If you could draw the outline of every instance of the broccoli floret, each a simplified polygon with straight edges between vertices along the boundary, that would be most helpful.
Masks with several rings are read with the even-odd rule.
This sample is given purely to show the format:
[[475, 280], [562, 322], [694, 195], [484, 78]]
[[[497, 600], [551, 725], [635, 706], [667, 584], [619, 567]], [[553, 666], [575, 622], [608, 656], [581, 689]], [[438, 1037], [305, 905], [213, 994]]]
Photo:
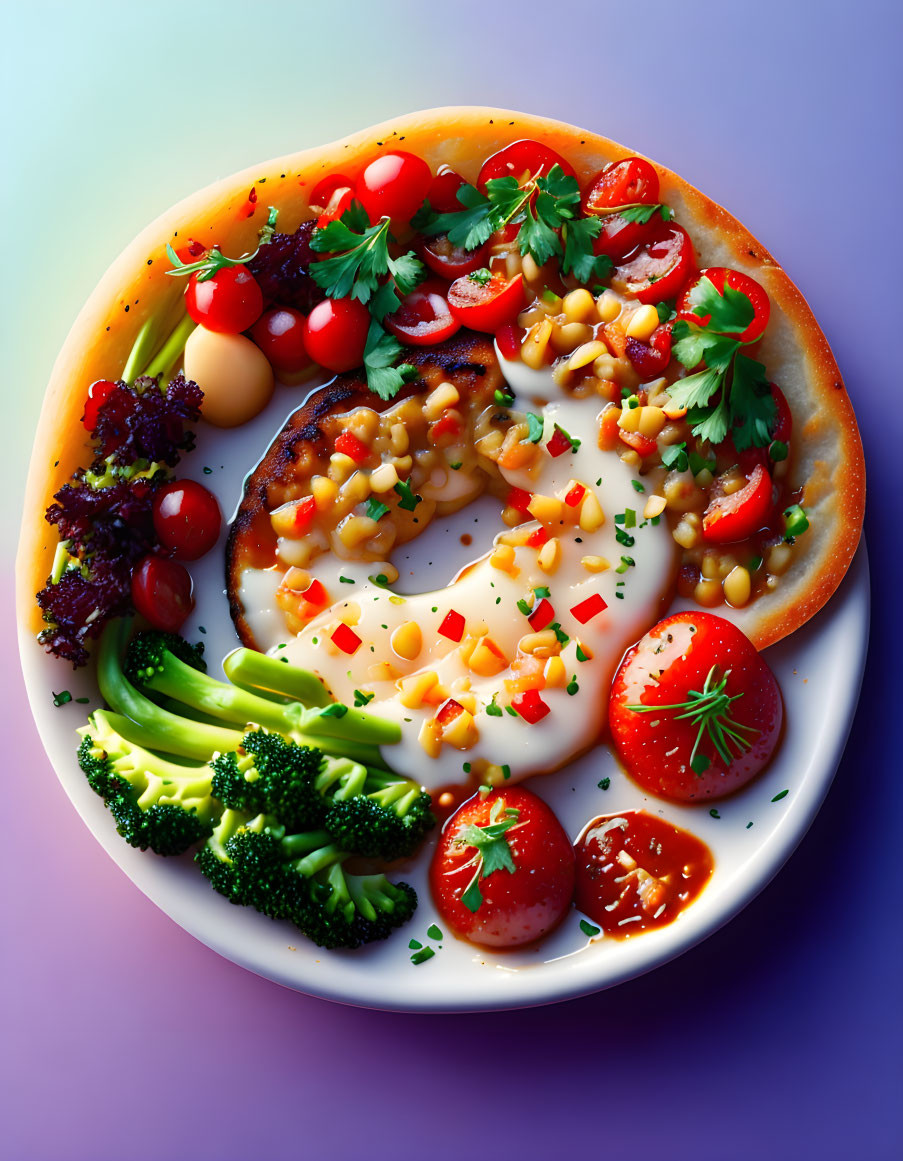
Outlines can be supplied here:
[[296, 700], [284, 703], [214, 679], [201, 672], [170, 647], [170, 635], [157, 631], [148, 631], [137, 635], [130, 643], [124, 667], [124, 679], [150, 694], [173, 698], [191, 708], [233, 725], [255, 724], [334, 753], [339, 753], [371, 765], [379, 762], [378, 746], [398, 742], [402, 732], [397, 724], [360, 710], [335, 703], [310, 708]]
[[349, 856], [336, 845], [327, 832], [320, 830], [287, 835], [284, 828], [262, 814], [252, 819], [236, 811], [226, 811], [212, 836], [195, 858], [213, 887], [235, 904], [250, 906], [275, 919], [289, 920], [314, 942], [326, 948], [353, 948], [385, 937], [410, 918], [416, 907], [416, 893], [406, 883], [392, 884], [385, 875], [352, 875], [341, 866]]
[[102, 797], [115, 820], [118, 833], [130, 844], [143, 850], [149, 848], [162, 855], [177, 855], [210, 835], [221, 809], [212, 796], [212, 770], [207, 766], [182, 766], [172, 763], [128, 740], [117, 729], [117, 716], [98, 710], [78, 732], [82, 738], [77, 759], [93, 790]]
[[291, 832], [321, 825], [328, 805], [316, 787], [316, 777], [325, 760], [321, 751], [289, 741], [278, 734], [260, 730], [246, 733], [240, 751], [217, 756], [212, 763], [214, 771], [213, 793], [227, 807], [253, 815], [266, 814], [274, 816]]
[[352, 797], [337, 795], [323, 819], [323, 824], [343, 847], [365, 856], [388, 860], [409, 856], [417, 849], [427, 832], [435, 823], [430, 796], [416, 782], [370, 771], [362, 789]]

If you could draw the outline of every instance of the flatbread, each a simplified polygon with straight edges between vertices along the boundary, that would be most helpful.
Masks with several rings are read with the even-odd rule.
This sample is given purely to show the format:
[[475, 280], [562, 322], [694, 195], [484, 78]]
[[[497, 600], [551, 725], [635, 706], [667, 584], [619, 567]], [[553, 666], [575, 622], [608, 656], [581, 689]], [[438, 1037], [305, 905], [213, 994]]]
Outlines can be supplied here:
[[[582, 184], [608, 162], [633, 155], [633, 151], [597, 135], [540, 117], [479, 107], [451, 107], [424, 111], [389, 121], [334, 143], [250, 168], [186, 199], [151, 224], [114, 263], [77, 318], [52, 373], [38, 426], [37, 444], [48, 452], [33, 459], [27, 485], [18, 572], [20, 614], [37, 633], [42, 623], [33, 598], [50, 571], [57, 536], [42, 518], [55, 493], [90, 456], [80, 420], [89, 383], [118, 375], [142, 323], [153, 314], [179, 310], [182, 285], [164, 274], [169, 267], [164, 246], [194, 239], [234, 255], [253, 248], [269, 204], [280, 207], [279, 231], [291, 231], [310, 216], [309, 193], [321, 177], [336, 170], [352, 178], [380, 151], [401, 148], [423, 157], [434, 169], [447, 163], [472, 182], [485, 158], [515, 140], [532, 137], [567, 157]], [[788, 399], [794, 418], [795, 456], [791, 489], [799, 489], [812, 526], [778, 588], [742, 610], [718, 609], [740, 625], [760, 648], [778, 640], [809, 619], [831, 597], [850, 563], [860, 536], [864, 502], [864, 464], [854, 414], [839, 371], [826, 340], [801, 294], [768, 251], [730, 214], [672, 172], [657, 165], [662, 197], [692, 236], [700, 266], [728, 265], [756, 277], [771, 297], [772, 316], [759, 356]]]

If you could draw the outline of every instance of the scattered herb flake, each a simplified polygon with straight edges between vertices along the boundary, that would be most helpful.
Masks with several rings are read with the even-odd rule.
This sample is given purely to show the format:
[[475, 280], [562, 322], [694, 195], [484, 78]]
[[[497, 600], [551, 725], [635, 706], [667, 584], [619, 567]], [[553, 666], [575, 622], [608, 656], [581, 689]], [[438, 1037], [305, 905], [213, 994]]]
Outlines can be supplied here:
[[773, 802], [777, 802], [783, 799], [788, 795], [789, 791], [788, 789], [784, 789], [776, 795], [770, 800]]
[[416, 952], [410, 957], [413, 964], [417, 965], [421, 964], [434, 957], [435, 951], [429, 947], [424, 947]]
[[606, 792], [610, 787], [611, 783], [611, 778], [606, 776], [600, 780], [597, 784], [598, 788]]
[[582, 933], [591, 938], [600, 933], [601, 929], [595, 926], [586, 920], [582, 918], [579, 923], [579, 926]]

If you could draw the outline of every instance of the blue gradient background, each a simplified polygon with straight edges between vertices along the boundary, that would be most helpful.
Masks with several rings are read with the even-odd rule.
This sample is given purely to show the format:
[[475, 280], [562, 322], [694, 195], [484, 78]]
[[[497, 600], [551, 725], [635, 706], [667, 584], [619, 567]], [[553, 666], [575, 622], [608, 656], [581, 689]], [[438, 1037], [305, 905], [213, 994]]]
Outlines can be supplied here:
[[4, 5], [3, 396], [9, 478], [3, 505], [3, 640], [14, 649], [11, 576], [22, 480], [44, 383], [70, 322], [110, 261], [144, 224], [178, 198], [240, 167], [332, 138], [400, 112], [447, 103], [495, 104], [554, 116], [610, 135], [674, 168], [732, 210], [779, 258], [811, 303], [837, 354], [860, 418], [870, 468], [869, 532], [875, 611], [869, 671], [847, 754], [826, 805], [784, 872], [738, 919], [679, 961], [613, 991], [548, 1009], [458, 1018], [389, 1015], [344, 1008], [291, 993], [235, 967], [198, 944], [144, 899], [92, 840], [63, 794], [36, 738], [15, 669], [7, 680], [14, 729], [6, 734], [0, 998], [0, 1155], [5, 1161], [218, 1158], [320, 1159], [588, 1156], [706, 1161], [891, 1159], [900, 1143], [900, 693], [894, 600], [899, 590], [900, 304], [898, 242], [901, 19], [897, 3], [711, 3], [571, 4], [556, 17], [549, 3], [351, 3], [310, 14], [302, 3], [160, 3]]

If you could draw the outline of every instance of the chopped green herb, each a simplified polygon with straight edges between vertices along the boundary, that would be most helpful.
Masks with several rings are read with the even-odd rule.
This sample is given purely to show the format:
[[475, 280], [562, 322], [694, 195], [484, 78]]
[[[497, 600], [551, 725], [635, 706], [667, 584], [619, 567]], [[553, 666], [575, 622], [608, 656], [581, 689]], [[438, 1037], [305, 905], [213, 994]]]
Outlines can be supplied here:
[[587, 920], [581, 919], [579, 923], [579, 927], [582, 933], [591, 938], [600, 933], [601, 929], [588, 922]]
[[418, 494], [413, 493], [410, 484], [410, 480], [405, 481], [400, 481], [394, 485], [394, 490], [400, 497], [399, 504], [399, 508], [409, 511], [414, 511], [419, 503], [422, 501], [422, 497]]
[[544, 421], [541, 417], [533, 413], [527, 413], [528, 433], [528, 440], [532, 443], [537, 443], [542, 438], [544, 430]]
[[589, 659], [582, 646], [578, 641], [576, 648], [576, 660], [579, 662], [585, 662]]
[[425, 947], [420, 950], [414, 952], [414, 954], [410, 957], [413, 964], [418, 965], [434, 957], [435, 951], [429, 947]]
[[566, 691], [568, 695], [573, 696], [579, 691], [579, 686], [575, 674], [566, 686]]
[[518, 715], [516, 710], [510, 705], [505, 705], [505, 710], [509, 715], [516, 718]]
[[399, 306], [399, 297], [410, 293], [425, 276], [425, 267], [412, 250], [397, 259], [391, 257], [390, 248], [389, 217], [384, 217], [371, 226], [363, 208], [355, 203], [341, 218], [315, 230], [311, 237], [310, 246], [315, 253], [333, 255], [310, 264], [310, 275], [330, 298], [355, 298], [365, 305], [378, 293], [385, 275], [391, 276], [386, 284], [391, 287], [391, 301], [388, 294], [375, 313], [380, 320]]
[[783, 799], [788, 795], [789, 791], [788, 789], [784, 789], [776, 795], [770, 800], [773, 802], [777, 802]]
[[440, 928], [435, 924], [431, 924], [427, 931], [427, 935], [429, 938], [437, 941], [443, 939], [443, 934]]
[[208, 466], [205, 466], [202, 470], [204, 474], [208, 475], [212, 474], [213, 470], [213, 469]]
[[340, 583], [350, 584], [354, 584], [355, 582], [353, 578], [345, 577], [344, 575], [340, 575], [339, 578]]
[[354, 691], [354, 707], [362, 707], [367, 705], [375, 696], [375, 692], [367, 692], [356, 689]]
[[348, 712], [348, 706], [338, 702], [333, 703], [322, 709], [319, 716], [324, 717], [328, 717], [343, 718]]
[[495, 699], [496, 695], [494, 694], [491, 701], [489, 702], [485, 708], [485, 712], [490, 716], [503, 716], [503, 711], [496, 703]]
[[664, 323], [670, 320], [670, 319], [675, 312], [673, 303], [668, 301], [664, 301], [656, 304], [656, 309], [660, 323]]
[[661, 459], [664, 466], [672, 470], [680, 472], [686, 471], [689, 465], [689, 460], [685, 442], [666, 446], [661, 450]]
[[633, 479], [631, 483], [633, 487], [637, 492], [641, 493], [645, 492], [645, 486], [638, 480]]
[[493, 398], [495, 403], [501, 407], [509, 407], [514, 401], [514, 395], [502, 389], [495, 389]]
[[699, 777], [708, 769], [711, 764], [710, 760], [704, 753], [695, 754], [690, 763], [691, 770]]
[[55, 707], [59, 707], [72, 701], [72, 695], [67, 689], [58, 693], [53, 693], [53, 704]]
[[786, 459], [789, 451], [787, 444], [782, 441], [775, 440], [769, 446], [769, 455], [772, 461], [776, 463]]
[[720, 814], [716, 808], [711, 808], [709, 813], [712, 818], [719, 819], [721, 818]]
[[388, 578], [384, 573], [374, 575], [369, 575], [368, 579], [371, 583], [381, 587], [388, 587]]
[[753, 822], [749, 821], [746, 825], [745, 829], [749, 829], [753, 826]]
[[632, 548], [635, 544], [635, 538], [626, 532], [621, 528], [615, 528], [615, 537], [619, 544], [625, 547]]
[[490, 270], [484, 267], [469, 273], [468, 278], [482, 287], [486, 286], [492, 278], [492, 274]]
[[610, 777], [603, 777], [597, 784], [598, 788], [606, 792], [610, 787], [611, 783]]
[[797, 503], [784, 510], [785, 540], [791, 541], [809, 528], [809, 521], [805, 510]]
[[89, 704], [91, 698], [85, 697], [80, 697], [75, 699], [74, 699], [76, 703], [81, 704]]
[[536, 597], [541, 599], [546, 598], [550, 598], [550, 589], [546, 586], [538, 586], [533, 589], [534, 594]]
[[673, 217], [673, 212], [667, 205], [658, 203], [656, 204], [634, 204], [619, 208], [618, 213], [621, 218], [630, 223], [647, 224], [657, 212], [661, 217], [662, 221], [667, 222], [671, 221]]
[[625, 508], [624, 517], [624, 528], [631, 528], [636, 526], [636, 511], [630, 508]]
[[517, 609], [525, 616], [529, 616], [533, 610], [530, 605], [524, 598], [517, 600]]
[[763, 558], [760, 556], [754, 556], [749, 562], [747, 567], [749, 572], [753, 573], [759, 570], [763, 563]]
[[423, 944], [417, 940], [412, 938], [409, 942], [408, 947], [412, 950], [418, 950], [423, 947]]
[[372, 495], [367, 506], [367, 516], [374, 521], [378, 521], [390, 511], [389, 506], [376, 499]]
[[471, 762], [464, 762], [462, 768], [465, 773], [469, 773], [472, 768]]
[[549, 627], [555, 634], [559, 644], [565, 645], [569, 642], [570, 638], [562, 629], [559, 622], [553, 622]]
[[504, 763], [501, 767], [502, 773], [505, 780], [509, 779], [511, 775], [510, 765]]
[[457, 461], [459, 462], [451, 463], [449, 466], [451, 469], [457, 471], [462, 467], [462, 461]]

